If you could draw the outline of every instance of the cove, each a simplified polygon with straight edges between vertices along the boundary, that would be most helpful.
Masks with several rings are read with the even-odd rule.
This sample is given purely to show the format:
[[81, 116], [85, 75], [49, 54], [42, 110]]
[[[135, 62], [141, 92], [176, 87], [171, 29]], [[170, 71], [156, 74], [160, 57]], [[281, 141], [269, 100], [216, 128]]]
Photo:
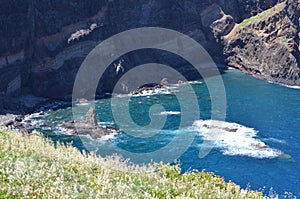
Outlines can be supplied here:
[[[300, 90], [269, 83], [244, 74], [237, 70], [227, 70], [222, 76], [226, 91], [227, 112], [225, 121], [220, 127], [216, 124], [209, 127], [221, 132], [220, 139], [216, 142], [208, 155], [203, 158], [199, 158], [199, 152], [207, 138], [206, 132], [208, 127], [206, 123], [210, 121], [211, 109], [211, 102], [210, 95], [205, 85], [196, 84], [192, 85], [198, 99], [200, 112], [199, 119], [178, 130], [181, 116], [181, 109], [180, 104], [174, 96], [162, 93], [146, 96], [131, 97], [129, 103], [132, 120], [142, 128], [133, 130], [139, 131], [152, 121], [149, 115], [150, 107], [156, 104], [162, 104], [166, 110], [151, 110], [152, 117], [167, 118], [163, 128], [159, 129], [155, 136], [145, 139], [137, 138], [124, 132], [116, 135], [107, 140], [87, 141], [83, 138], [68, 135], [59, 127], [58, 122], [66, 122], [72, 120], [72, 108], [66, 108], [54, 111], [48, 111], [44, 116], [36, 115], [29, 116], [32, 120], [43, 125], [37, 129], [52, 139], [67, 142], [73, 141], [73, 145], [81, 149], [91, 148], [96, 150], [99, 155], [111, 155], [110, 146], [115, 146], [134, 153], [147, 153], [157, 150], [170, 143], [177, 134], [186, 134], [193, 133], [195, 137], [192, 143], [185, 152], [178, 160], [183, 171], [205, 170], [224, 177], [226, 181], [232, 180], [244, 188], [250, 185], [252, 189], [261, 190], [268, 194], [271, 187], [281, 196], [286, 192], [292, 192], [294, 196], [300, 196], [299, 186], [300, 182], [300, 146], [299, 142], [300, 116]], [[111, 124], [116, 126], [111, 108], [111, 98], [98, 100], [95, 102], [97, 115], [97, 119], [101, 121], [99, 125]], [[126, 105], [126, 96], [114, 96], [115, 105]], [[183, 92], [187, 101], [192, 99], [191, 94], [185, 91], [184, 87], [178, 86], [174, 89]], [[148, 128], [143, 134], [151, 133]], [[85, 110], [83, 105], [81, 110]]]

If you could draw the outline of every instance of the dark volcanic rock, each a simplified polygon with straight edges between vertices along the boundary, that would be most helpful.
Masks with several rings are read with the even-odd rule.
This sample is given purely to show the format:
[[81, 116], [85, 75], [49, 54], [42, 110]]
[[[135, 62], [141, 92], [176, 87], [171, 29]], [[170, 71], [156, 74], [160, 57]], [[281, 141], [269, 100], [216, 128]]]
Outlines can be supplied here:
[[98, 122], [97, 123], [96, 114], [95, 110], [91, 107], [87, 113], [86, 117], [86, 121], [88, 125], [96, 127]]
[[223, 15], [223, 17], [213, 22], [211, 26], [210, 26], [214, 35], [215, 39], [216, 37], [217, 42], [221, 41], [221, 37], [222, 37], [229, 34], [234, 27], [235, 25], [235, 23], [232, 17], [233, 16], [227, 15]]
[[166, 85], [158, 84], [147, 84], [149, 85], [144, 85], [138, 88], [133, 91], [130, 92], [130, 94], [134, 95], [138, 95], [146, 93], [150, 94], [154, 94], [157, 89], [162, 88]]
[[[174, 29], [190, 36], [201, 44], [218, 63], [224, 63], [223, 44], [219, 41], [230, 32], [234, 24], [252, 16], [275, 5], [277, 0], [260, 1], [256, 0], [212, 0], [208, 1], [198, 0], [177, 1], [169, 0], [158, 1], [146, 0], [127, 1], [115, 0], [97, 0], [75, 1], [55, 0], [51, 1], [43, 0], [16, 0], [1, 2], [0, 13], [0, 94], [6, 97], [22, 94], [26, 88], [35, 95], [54, 99], [71, 100], [73, 87], [76, 74], [82, 62], [90, 51], [103, 40], [119, 32], [138, 27], [161, 27]], [[288, 0], [286, 8], [276, 17], [252, 26], [258, 31], [266, 30], [262, 39], [260, 34], [250, 36], [251, 30], [250, 26], [241, 30], [236, 39], [230, 37], [224, 49], [229, 62], [247, 66], [246, 61], [250, 63], [248, 67], [266, 74], [266, 76], [280, 76], [284, 82], [294, 84], [297, 72], [297, 64], [293, 64], [293, 69], [284, 69], [278, 65], [274, 66], [272, 74], [267, 71], [258, 70], [257, 67], [265, 67], [269, 62], [260, 60], [256, 68], [251, 63], [256, 58], [247, 58], [242, 64], [235, 55], [239, 53], [247, 55], [242, 48], [246, 46], [251, 51], [249, 41], [259, 40], [268, 44], [266, 48], [275, 49], [268, 46], [273, 42], [274, 27], [277, 31], [276, 37], [286, 40], [279, 35], [285, 36], [288, 41], [292, 39], [298, 44], [299, 40], [295, 33], [287, 31], [293, 29], [288, 27], [288, 23], [293, 24], [299, 28], [299, 16], [297, 0]], [[101, 94], [112, 90], [116, 82], [129, 70], [135, 65], [152, 62], [159, 63], [164, 59], [171, 61], [177, 69], [189, 78], [197, 78], [194, 71], [190, 70], [179, 60], [160, 52], [124, 56], [123, 70], [116, 71], [114, 64], [119, 64], [119, 59], [111, 65], [99, 83], [97, 94]], [[284, 53], [284, 48], [280, 51], [286, 55], [279, 62], [294, 63], [293, 59], [299, 60], [297, 45], [293, 45], [289, 42], [282, 42], [290, 49], [295, 51], [288, 53]], [[243, 50], [238, 50], [229, 43], [238, 44], [240, 39], [247, 44], [238, 47]], [[250, 52], [250, 56], [254, 57], [257, 55]], [[4, 105], [0, 102], [0, 108]]]
[[294, 19], [299, 17], [299, 12], [298, 1], [294, 0], [284, 2], [252, 18], [248, 19], [235, 27], [235, 29], [226, 37], [224, 42], [225, 44], [224, 53], [226, 54], [228, 64], [234, 67], [238, 68], [259, 78], [274, 82], [291, 85], [300, 85], [299, 51], [298, 47], [299, 45], [299, 21]]
[[91, 107], [87, 113], [86, 116], [86, 120], [82, 120], [72, 121], [62, 124], [61, 125], [62, 128], [66, 129], [70, 132], [75, 135], [88, 135], [93, 139], [97, 139], [102, 137], [119, 131], [119, 129], [115, 127], [111, 126], [98, 126], [98, 122], [96, 118], [96, 114], [94, 109]]

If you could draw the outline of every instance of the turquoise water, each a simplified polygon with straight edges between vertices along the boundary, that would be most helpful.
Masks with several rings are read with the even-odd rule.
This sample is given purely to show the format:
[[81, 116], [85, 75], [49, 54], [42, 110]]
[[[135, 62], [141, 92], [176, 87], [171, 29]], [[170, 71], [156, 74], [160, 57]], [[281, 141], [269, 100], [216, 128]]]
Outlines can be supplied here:
[[[80, 139], [73, 136], [61, 135], [62, 130], [53, 122], [58, 121], [68, 121], [72, 119], [72, 109], [68, 108], [50, 112], [45, 116], [36, 118], [41, 123], [52, 128], [44, 128], [39, 129], [54, 140], [73, 141], [75, 146], [81, 149], [98, 149], [97, 153], [104, 155], [113, 153], [111, 146], [135, 153], [141, 154], [156, 151], [169, 144], [175, 139], [177, 134], [194, 136], [193, 141], [179, 159], [183, 171], [190, 171], [194, 169], [210, 171], [225, 177], [226, 181], [232, 180], [244, 188], [248, 187], [252, 189], [261, 190], [268, 194], [271, 187], [281, 196], [286, 192], [291, 192], [296, 196], [300, 196], [300, 146], [299, 142], [300, 124], [300, 90], [285, 87], [252, 78], [236, 70], [228, 70], [222, 76], [226, 91], [227, 107], [226, 122], [221, 123], [213, 123], [211, 127], [220, 131], [221, 135], [208, 155], [203, 158], [199, 158], [199, 152], [204, 146], [205, 140], [209, 140], [207, 124], [211, 124], [211, 99], [205, 84], [201, 85], [193, 85], [197, 98], [191, 93], [187, 92], [184, 86], [176, 86], [175, 90], [182, 93], [187, 106], [196, 99], [199, 103], [200, 113], [198, 119], [186, 123], [178, 129], [181, 121], [181, 117], [190, 117], [181, 114], [182, 108], [175, 96], [167, 94], [159, 94], [150, 96], [130, 97], [129, 108], [132, 120], [141, 128], [131, 130], [147, 135], [156, 131], [154, 136], [147, 138], [138, 138], [123, 132], [108, 140], [92, 141], [86, 138]], [[111, 110], [111, 99], [102, 99], [95, 103], [98, 118], [102, 125], [109, 124], [117, 125]], [[151, 115], [159, 120], [167, 119], [162, 129], [143, 128], [151, 122], [148, 109], [155, 104], [162, 104], [165, 110], [151, 108]], [[127, 106], [128, 97], [118, 96], [114, 102], [113, 106]], [[86, 111], [86, 106], [78, 106], [78, 110]], [[183, 137], [183, 141], [177, 143], [178, 148], [182, 144], [186, 144]], [[169, 153], [176, 153], [177, 148], [173, 148]], [[130, 124], [125, 129], [131, 129]]]

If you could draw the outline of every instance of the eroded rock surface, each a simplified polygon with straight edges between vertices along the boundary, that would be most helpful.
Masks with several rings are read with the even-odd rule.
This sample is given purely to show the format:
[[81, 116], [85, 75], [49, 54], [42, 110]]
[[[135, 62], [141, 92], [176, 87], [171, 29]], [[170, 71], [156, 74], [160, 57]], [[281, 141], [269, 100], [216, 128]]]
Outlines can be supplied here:
[[246, 20], [236, 26], [234, 30], [224, 39], [224, 51], [229, 65], [238, 68], [259, 78], [265, 79], [273, 82], [291, 85], [300, 85], [300, 75], [299, 60], [300, 56], [299, 49], [299, 13], [300, 11], [298, 1], [294, 0], [290, 0], [279, 4], [272, 8], [263, 12], [256, 16]]
[[[176, 30], [188, 35], [200, 43], [209, 53], [217, 63], [228, 63], [268, 80], [294, 85], [299, 85], [299, 48], [299, 6], [297, 0], [288, 0], [280, 4], [275, 0], [258, 1], [254, 0], [211, 0], [207, 1], [199, 0], [178, 1], [168, 0], [161, 1], [145, 0], [128, 1], [114, 0], [61, 1], [31, 0], [15, 0], [2, 2], [0, 9], [1, 16], [0, 43], [0, 95], [6, 98], [10, 96], [14, 97], [25, 93], [29, 93], [42, 97], [65, 100], [71, 100], [75, 77], [82, 62], [90, 51], [102, 41], [117, 33], [134, 28], [147, 26], [168, 28]], [[187, 63], [178, 58], [164, 52], [137, 52], [122, 57], [122, 68], [119, 70], [114, 66], [121, 62], [118, 60], [109, 67], [99, 83], [97, 94], [111, 92], [114, 85], [128, 70], [137, 65], [152, 62], [166, 64], [171, 64], [189, 79], [198, 78], [195, 72], [186, 67]], [[244, 20], [276, 5], [276, 10], [254, 23], [250, 23], [242, 27], [237, 25]], [[0, 98], [0, 109], [3, 103]]]
[[86, 120], [82, 120], [72, 121], [62, 124], [61, 127], [68, 130], [71, 134], [78, 135], [85, 135], [83, 136], [89, 135], [92, 139], [96, 139], [101, 138], [104, 136], [112, 134], [118, 132], [119, 130], [118, 128], [111, 126], [99, 126], [96, 118], [96, 114], [95, 110], [91, 107], [87, 113], [86, 116]]

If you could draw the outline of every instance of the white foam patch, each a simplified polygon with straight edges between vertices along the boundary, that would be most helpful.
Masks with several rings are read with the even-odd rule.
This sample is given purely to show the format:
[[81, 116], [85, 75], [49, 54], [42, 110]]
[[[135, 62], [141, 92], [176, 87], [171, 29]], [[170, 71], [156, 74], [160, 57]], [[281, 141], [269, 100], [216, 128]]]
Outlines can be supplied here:
[[284, 155], [281, 151], [268, 147], [264, 142], [257, 138], [257, 131], [252, 128], [247, 127], [239, 124], [213, 120], [200, 120], [194, 122], [193, 127], [202, 136], [204, 140], [210, 141], [214, 143], [216, 147], [220, 149], [224, 155], [229, 155], [233, 156], [236, 155], [247, 156], [261, 159], [266, 158], [274, 158], [279, 156]]
[[[294, 89], [300, 89], [300, 86], [295, 86], [297, 85], [293, 86], [279, 83], [279, 85], [289, 88]], [[268, 81], [268, 83], [274, 84], [278, 84], [272, 81]]]
[[228, 65], [227, 70], [238, 70], [236, 68], [230, 67]]
[[[70, 129], [64, 128], [60, 126], [59, 126], [55, 129], [57, 129], [57, 133], [59, 134], [68, 135], [75, 135], [73, 129]], [[120, 134], [120, 132], [114, 131], [112, 133], [104, 136], [100, 136], [102, 137], [97, 139], [98, 140], [107, 141], [113, 139], [119, 134]], [[79, 136], [86, 137], [87, 137], [93, 140], [93, 139], [90, 135], [86, 134], [88, 135], [81, 135]]]
[[283, 85], [283, 86], [294, 89], [300, 89], [300, 86], [295, 86]]
[[28, 121], [34, 119], [45, 117], [49, 114], [48, 113], [42, 111], [28, 115], [25, 116], [23, 120], [24, 121]]
[[165, 111], [163, 112], [162, 112], [158, 115], [180, 115], [181, 113], [182, 112], [172, 111]]
[[191, 84], [200, 85], [205, 84], [203, 82], [199, 81], [190, 81], [187, 83]]
[[115, 133], [112, 133], [108, 135], [102, 136], [100, 139], [99, 137], [100, 140], [107, 141], [115, 138], [118, 133], [117, 132], [113, 132]]
[[74, 105], [79, 106], [87, 106], [91, 104], [87, 102], [83, 102], [81, 103], [77, 103]]
[[101, 126], [113, 125], [116, 123], [112, 122], [98, 122], [98, 125]]
[[74, 130], [61, 127], [62, 126], [59, 126], [56, 128], [59, 134], [70, 135], [74, 135]]

